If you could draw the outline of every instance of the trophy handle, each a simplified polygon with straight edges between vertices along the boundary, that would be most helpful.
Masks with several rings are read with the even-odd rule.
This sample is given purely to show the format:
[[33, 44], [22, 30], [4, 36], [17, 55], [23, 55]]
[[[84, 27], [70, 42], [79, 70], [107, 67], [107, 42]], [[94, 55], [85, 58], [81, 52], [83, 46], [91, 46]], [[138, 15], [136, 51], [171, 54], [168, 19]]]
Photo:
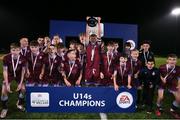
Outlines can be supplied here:
[[128, 40], [125, 42], [129, 42], [131, 45], [130, 51], [131, 50], [135, 49], [136, 45], [134, 41], [132, 40]]

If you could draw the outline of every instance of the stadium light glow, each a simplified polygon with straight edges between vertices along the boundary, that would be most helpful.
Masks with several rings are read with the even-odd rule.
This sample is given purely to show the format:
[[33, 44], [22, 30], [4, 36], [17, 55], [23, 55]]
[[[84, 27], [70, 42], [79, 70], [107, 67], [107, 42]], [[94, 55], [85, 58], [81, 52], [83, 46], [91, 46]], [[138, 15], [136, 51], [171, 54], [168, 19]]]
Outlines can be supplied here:
[[180, 7], [176, 8], [174, 8], [171, 13], [171, 14], [176, 16], [180, 15]]

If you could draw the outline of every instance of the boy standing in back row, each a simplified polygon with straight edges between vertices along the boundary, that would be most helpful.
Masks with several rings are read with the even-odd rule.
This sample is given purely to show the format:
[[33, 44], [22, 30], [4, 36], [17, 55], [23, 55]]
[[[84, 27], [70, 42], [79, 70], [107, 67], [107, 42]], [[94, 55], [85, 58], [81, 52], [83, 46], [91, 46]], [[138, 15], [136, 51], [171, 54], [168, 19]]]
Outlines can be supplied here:
[[39, 45], [37, 41], [32, 41], [31, 40], [30, 45], [31, 52], [27, 58], [27, 67], [28, 65], [27, 74], [27, 81], [26, 85], [28, 86], [32, 86], [36, 85], [41, 86], [43, 74], [43, 65], [44, 53], [39, 51]]
[[101, 70], [100, 77], [102, 80], [102, 85], [109, 86], [113, 86], [113, 76], [115, 64], [114, 48], [114, 44], [111, 40], [109, 43], [108, 41], [107, 48], [107, 52], [103, 54], [102, 55], [102, 59]]
[[142, 45], [142, 49], [139, 55], [139, 59], [142, 63], [142, 65], [144, 68], [146, 64], [148, 60], [149, 59], [153, 59], [154, 61], [154, 54], [151, 50], [150, 52], [150, 41], [143, 41]]

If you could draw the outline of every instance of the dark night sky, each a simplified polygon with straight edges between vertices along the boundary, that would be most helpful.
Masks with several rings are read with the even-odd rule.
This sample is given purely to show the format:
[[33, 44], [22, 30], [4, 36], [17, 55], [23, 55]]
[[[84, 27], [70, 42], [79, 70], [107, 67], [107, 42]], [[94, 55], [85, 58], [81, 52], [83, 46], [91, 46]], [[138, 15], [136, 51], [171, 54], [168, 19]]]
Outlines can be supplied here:
[[2, 0], [0, 3], [0, 42], [1, 40], [0, 49], [4, 48], [7, 49], [9, 44], [13, 41], [18, 41], [21, 36], [27, 36], [30, 40], [35, 39], [39, 36], [43, 36], [48, 35], [49, 31], [49, 20], [53, 19], [62, 20], [76, 20], [85, 21], [85, 18], [87, 15], [100, 16], [102, 17], [102, 22], [109, 22], [134, 24], [138, 24], [139, 36], [139, 42], [146, 39], [152, 41], [152, 48], [155, 54], [166, 54], [174, 52], [180, 55], [180, 35], [177, 34], [180, 30], [180, 18], [176, 20], [175, 16], [170, 15], [172, 9], [177, 6], [180, 6], [180, 0], [142, 0], [144, 1], [136, 0], [120, 0], [118, 3], [117, 0], [113, 0], [107, 1], [103, 4], [102, 2], [98, 2], [94, 0], [84, 2], [76, 0], [59, 0], [55, 1], [51, 0], [46, 1], [30, 0], [19, 1], [11, 0]]

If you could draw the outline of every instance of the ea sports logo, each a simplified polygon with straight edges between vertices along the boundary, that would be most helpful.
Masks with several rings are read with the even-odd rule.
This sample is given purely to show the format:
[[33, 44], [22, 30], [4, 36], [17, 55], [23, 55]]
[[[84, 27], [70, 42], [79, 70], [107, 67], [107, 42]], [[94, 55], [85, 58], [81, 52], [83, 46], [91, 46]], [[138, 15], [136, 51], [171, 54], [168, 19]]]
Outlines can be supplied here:
[[127, 108], [131, 106], [133, 102], [133, 98], [131, 94], [128, 92], [123, 92], [121, 93], [117, 96], [116, 101], [117, 105], [122, 108]]

